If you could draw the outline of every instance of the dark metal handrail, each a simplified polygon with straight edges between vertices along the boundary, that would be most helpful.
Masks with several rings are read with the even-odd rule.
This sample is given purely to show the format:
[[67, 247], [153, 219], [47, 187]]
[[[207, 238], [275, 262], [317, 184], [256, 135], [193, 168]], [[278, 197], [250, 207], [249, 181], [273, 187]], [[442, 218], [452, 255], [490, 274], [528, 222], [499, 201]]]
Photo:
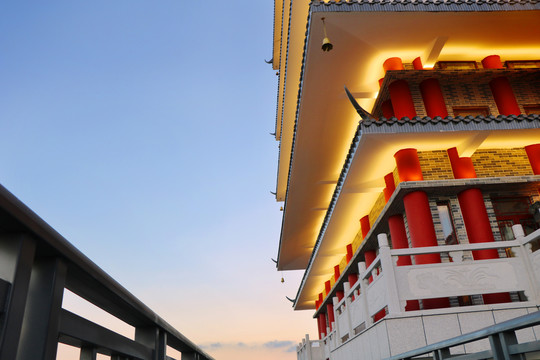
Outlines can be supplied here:
[[[0, 305], [4, 302], [4, 316], [0, 310], [0, 356], [1, 360], [46, 359], [54, 359], [51, 354], [56, 354], [56, 341], [99, 349], [99, 352], [119, 355], [127, 358], [160, 360], [166, 358], [165, 346], [169, 346], [181, 352], [183, 359], [213, 359], [209, 355], [160, 317], [82, 253], [0, 184], [0, 277], [8, 283], [9, 288], [4, 300], [0, 298]], [[93, 344], [84, 339], [75, 340], [90, 333], [73, 335], [65, 332], [74, 321], [99, 334], [108, 334], [105, 329], [95, 324], [90, 325], [76, 319], [70, 313], [60, 308], [64, 287], [135, 328], [135, 341], [128, 339], [122, 346], [127, 345], [131, 340], [133, 348], [141, 348], [138, 356], [117, 350], [104, 348], [102, 344]], [[32, 355], [21, 355], [21, 351], [16, 350], [25, 344], [28, 333], [37, 333], [35, 321], [44, 323], [44, 329], [55, 334], [41, 334], [40, 341], [44, 343], [43, 350], [32, 351]], [[50, 350], [51, 344], [46, 344], [52, 335], [55, 342], [55, 350]], [[52, 305], [43, 312], [43, 302]], [[49, 279], [51, 287], [47, 289], [42, 289]], [[48, 316], [54, 319], [40, 319]], [[23, 331], [26, 327], [32, 331]]]
[[[444, 359], [448, 358], [457, 359], [485, 359], [490, 358], [501, 359], [521, 359], [512, 356], [540, 350], [540, 341], [535, 341], [522, 344], [518, 344], [516, 338], [515, 331], [540, 324], [540, 312], [535, 312], [530, 314], [519, 317], [500, 323], [469, 333], [445, 340], [413, 350], [387, 358], [386, 360], [396, 360], [409, 359], [423, 355], [433, 353], [433, 358], [438, 359]], [[487, 338], [490, 340], [491, 350], [484, 351], [480, 353], [476, 353], [451, 356], [449, 349], [456, 346]]]

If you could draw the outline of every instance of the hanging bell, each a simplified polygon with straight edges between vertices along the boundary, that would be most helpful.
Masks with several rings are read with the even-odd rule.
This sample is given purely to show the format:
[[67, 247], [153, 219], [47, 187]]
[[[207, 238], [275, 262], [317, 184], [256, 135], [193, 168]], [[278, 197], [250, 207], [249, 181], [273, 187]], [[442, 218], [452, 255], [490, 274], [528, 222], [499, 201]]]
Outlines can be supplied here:
[[323, 23], [323, 28], [324, 36], [322, 44], [322, 50], [327, 52], [333, 49], [333, 46], [330, 41], [327, 34], [325, 22], [325, 18], [323, 16], [321, 19]]
[[281, 283], [284, 283], [285, 281], [283, 277], [281, 277]]
[[330, 41], [328, 37], [326, 37], [323, 39], [322, 46], [322, 50], [325, 51], [329, 51], [333, 49], [333, 46]]

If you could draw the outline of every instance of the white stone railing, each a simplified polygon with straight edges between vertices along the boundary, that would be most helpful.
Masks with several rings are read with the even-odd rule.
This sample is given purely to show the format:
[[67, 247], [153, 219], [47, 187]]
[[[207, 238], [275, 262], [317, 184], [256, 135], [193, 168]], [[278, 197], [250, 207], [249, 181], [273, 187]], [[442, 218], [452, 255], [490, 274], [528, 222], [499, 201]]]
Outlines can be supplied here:
[[[386, 234], [378, 235], [379, 247], [379, 254], [368, 268], [363, 262], [358, 264], [359, 272], [359, 280], [351, 287], [348, 282], [344, 282], [344, 297], [340, 300], [334, 298], [335, 323], [331, 334], [326, 337], [325, 346], [332, 350], [372, 325], [374, 316], [385, 308], [388, 316], [404, 314], [407, 300], [424, 299], [507, 292], [523, 292], [528, 299], [522, 305], [540, 305], [540, 250], [532, 252], [530, 243], [540, 240], [540, 229], [525, 237], [521, 225], [514, 225], [513, 230], [517, 240], [484, 243], [401, 249], [390, 250]], [[404, 266], [396, 266], [398, 256], [409, 256], [448, 252], [453, 262]], [[470, 251], [487, 249], [510, 249], [514, 257], [484, 260], [473, 260], [463, 261], [463, 254]]]
[[321, 360], [326, 359], [325, 354], [325, 347], [322, 340], [310, 340], [308, 334], [306, 334], [304, 340], [303, 338], [301, 343], [297, 346], [297, 360]]

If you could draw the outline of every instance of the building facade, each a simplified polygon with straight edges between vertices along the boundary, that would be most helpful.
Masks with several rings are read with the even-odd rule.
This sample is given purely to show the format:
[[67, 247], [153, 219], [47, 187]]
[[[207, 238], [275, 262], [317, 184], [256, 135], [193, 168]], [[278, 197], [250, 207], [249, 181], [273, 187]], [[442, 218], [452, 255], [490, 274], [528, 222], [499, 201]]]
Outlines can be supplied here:
[[[540, 5], [536, 0], [514, 1], [423, 0], [315, 1], [275, 0], [273, 66], [279, 78], [276, 124], [276, 138], [280, 143], [276, 199], [284, 202], [277, 264], [278, 270], [306, 269], [293, 305], [295, 310], [313, 310], [320, 340], [305, 339], [298, 347], [299, 359], [382, 359], [534, 311], [540, 306], [540, 209], [540, 27]], [[451, 350], [457, 353], [476, 352], [483, 346], [474, 344]], [[520, 340], [539, 339], [532, 330]]]

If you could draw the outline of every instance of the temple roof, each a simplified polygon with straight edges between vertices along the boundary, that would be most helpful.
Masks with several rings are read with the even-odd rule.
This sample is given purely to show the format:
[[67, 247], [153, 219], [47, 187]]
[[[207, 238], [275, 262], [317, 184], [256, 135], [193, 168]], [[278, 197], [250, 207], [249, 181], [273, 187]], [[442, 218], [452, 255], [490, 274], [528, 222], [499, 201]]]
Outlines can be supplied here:
[[[425, 60], [479, 60], [488, 55], [492, 55], [494, 47], [503, 60], [535, 60], [540, 52], [540, 29], [536, 24], [540, 14], [540, 6], [536, 1], [508, 2], [450, 2], [460, 6], [459, 12], [440, 10], [450, 5], [432, 1], [406, 5], [399, 2], [374, 1], [315, 3], [284, 1], [282, 9], [281, 39], [288, 39], [288, 44], [280, 44], [279, 69], [279, 81], [276, 136], [280, 141], [280, 149], [276, 193], [276, 199], [285, 202], [278, 255], [278, 270], [304, 269], [307, 265], [333, 194], [346, 156], [358, 123], [358, 116], [350, 105], [343, 90], [345, 84], [361, 105], [371, 112], [378, 96], [378, 79], [384, 76], [382, 64], [386, 58], [398, 56], [407, 64], [419, 55]], [[320, 48], [323, 35], [322, 17], [325, 17], [327, 31], [334, 48], [331, 52], [323, 52]], [[470, 31], [481, 26], [485, 31]], [[534, 11], [499, 11], [513, 9]]]

